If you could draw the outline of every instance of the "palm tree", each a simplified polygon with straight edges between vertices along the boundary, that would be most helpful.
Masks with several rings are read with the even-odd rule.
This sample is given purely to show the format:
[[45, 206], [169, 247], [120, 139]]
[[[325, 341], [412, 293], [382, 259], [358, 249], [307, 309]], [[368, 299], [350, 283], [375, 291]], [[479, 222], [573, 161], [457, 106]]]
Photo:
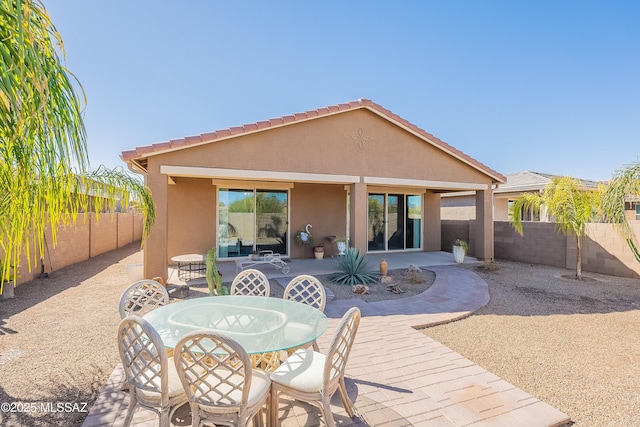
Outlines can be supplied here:
[[601, 191], [584, 189], [576, 178], [566, 177], [554, 177], [545, 188], [542, 194], [527, 193], [518, 198], [510, 207], [510, 223], [519, 234], [523, 235], [522, 218], [522, 211], [532, 210], [536, 212], [540, 211], [541, 206], [545, 206], [550, 214], [555, 218], [555, 225], [556, 231], [560, 231], [565, 235], [573, 234], [576, 238], [577, 247], [575, 279], [582, 279], [582, 239], [587, 233], [587, 225], [595, 218], [601, 195]]
[[79, 213], [104, 204], [107, 199], [113, 207], [118, 198], [126, 208], [130, 200], [138, 205], [145, 217], [143, 237], [147, 235], [155, 217], [154, 207], [149, 190], [139, 180], [119, 169], [109, 170], [103, 167], [91, 172], [87, 151], [85, 130], [82, 117], [82, 106], [85, 102], [84, 92], [75, 78], [61, 63], [64, 53], [64, 46], [60, 35], [51, 21], [42, 2], [38, 0], [0, 0], [0, 215], [2, 267], [0, 284], [10, 278], [12, 266], [17, 264], [23, 251], [30, 266], [35, 254], [44, 252], [44, 232], [47, 225], [51, 228], [54, 244], [58, 226], [74, 221]]
[[625, 214], [625, 198], [632, 196], [640, 196], [640, 162], [635, 162], [623, 167], [615, 172], [612, 178], [608, 183], [604, 192], [600, 209], [602, 217], [606, 221], [617, 225], [620, 233], [627, 243], [636, 259], [640, 262], [640, 254], [638, 251], [636, 237]]

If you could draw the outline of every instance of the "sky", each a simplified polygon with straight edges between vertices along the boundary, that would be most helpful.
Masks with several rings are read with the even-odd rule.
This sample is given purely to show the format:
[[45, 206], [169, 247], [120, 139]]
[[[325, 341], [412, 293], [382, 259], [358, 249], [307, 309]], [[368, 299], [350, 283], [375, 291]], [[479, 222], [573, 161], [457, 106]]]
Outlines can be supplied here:
[[528, 0], [321, 1], [131, 1], [43, 0], [46, 7], [66, 46], [65, 64], [81, 83], [87, 98], [84, 115], [91, 166], [125, 167], [119, 155], [124, 150], [364, 98], [381, 105], [504, 175], [525, 170], [596, 180], [608, 180], [616, 170], [640, 158], [640, 1]]

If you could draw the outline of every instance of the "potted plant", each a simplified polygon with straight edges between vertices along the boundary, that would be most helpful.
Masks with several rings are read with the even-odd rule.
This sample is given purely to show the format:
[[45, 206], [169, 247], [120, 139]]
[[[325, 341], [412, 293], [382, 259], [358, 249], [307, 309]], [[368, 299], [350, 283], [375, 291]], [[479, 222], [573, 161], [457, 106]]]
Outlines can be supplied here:
[[465, 241], [460, 239], [456, 239], [453, 244], [453, 252], [456, 263], [462, 263], [464, 260], [465, 254], [467, 253], [468, 249], [468, 243]]
[[314, 246], [314, 254], [315, 258], [320, 260], [323, 259], [324, 253], [324, 245]]
[[336, 241], [337, 247], [339, 252], [338, 255], [341, 256], [345, 255], [345, 253], [347, 246], [346, 241], [346, 237], [341, 236], [337, 236], [339, 237], [336, 237]]

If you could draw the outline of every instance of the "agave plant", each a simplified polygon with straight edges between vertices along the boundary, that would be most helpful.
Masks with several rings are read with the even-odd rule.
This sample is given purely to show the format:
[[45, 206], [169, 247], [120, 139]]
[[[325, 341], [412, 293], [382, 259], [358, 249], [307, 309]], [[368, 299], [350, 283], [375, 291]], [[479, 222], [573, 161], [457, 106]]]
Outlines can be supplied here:
[[345, 255], [340, 258], [339, 265], [339, 272], [335, 273], [331, 276], [331, 280], [337, 283], [347, 285], [366, 284], [378, 281], [380, 276], [377, 271], [367, 271], [367, 262], [364, 254], [355, 248], [348, 248], [345, 253]]

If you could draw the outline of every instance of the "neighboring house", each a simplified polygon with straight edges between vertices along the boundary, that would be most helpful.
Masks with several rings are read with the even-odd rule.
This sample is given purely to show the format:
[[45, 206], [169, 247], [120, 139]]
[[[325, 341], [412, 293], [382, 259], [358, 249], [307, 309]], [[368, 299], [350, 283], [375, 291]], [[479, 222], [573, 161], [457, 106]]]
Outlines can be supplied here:
[[[541, 193], [555, 175], [529, 171], [506, 174], [507, 181], [494, 189], [494, 221], [509, 221], [509, 208], [512, 202], [525, 193]], [[449, 220], [464, 220], [475, 219], [475, 208], [473, 195], [466, 192], [452, 193], [443, 195], [441, 207], [441, 218]], [[522, 219], [526, 221], [534, 221], [553, 222], [542, 206], [539, 214], [533, 211], [523, 212]], [[600, 182], [580, 179], [581, 184], [586, 188], [596, 189]]]
[[480, 219], [475, 229], [475, 255], [481, 259], [493, 259], [493, 187], [506, 181], [504, 176], [370, 100], [362, 99], [346, 103], [124, 151], [121, 156], [133, 171], [143, 174], [156, 203], [156, 222], [145, 244], [145, 277], [166, 276], [170, 257], [187, 253], [204, 253], [215, 245], [221, 260], [245, 256], [257, 250], [271, 250], [293, 258], [312, 257], [311, 248], [296, 243], [296, 236], [309, 224], [314, 244], [334, 245], [332, 237], [345, 236], [352, 246], [368, 252], [401, 251], [440, 251], [441, 244], [440, 196], [449, 192], [469, 191], [475, 199], [475, 217]]
[[631, 221], [640, 221], [640, 197], [636, 196], [626, 196], [625, 209], [627, 218]]

